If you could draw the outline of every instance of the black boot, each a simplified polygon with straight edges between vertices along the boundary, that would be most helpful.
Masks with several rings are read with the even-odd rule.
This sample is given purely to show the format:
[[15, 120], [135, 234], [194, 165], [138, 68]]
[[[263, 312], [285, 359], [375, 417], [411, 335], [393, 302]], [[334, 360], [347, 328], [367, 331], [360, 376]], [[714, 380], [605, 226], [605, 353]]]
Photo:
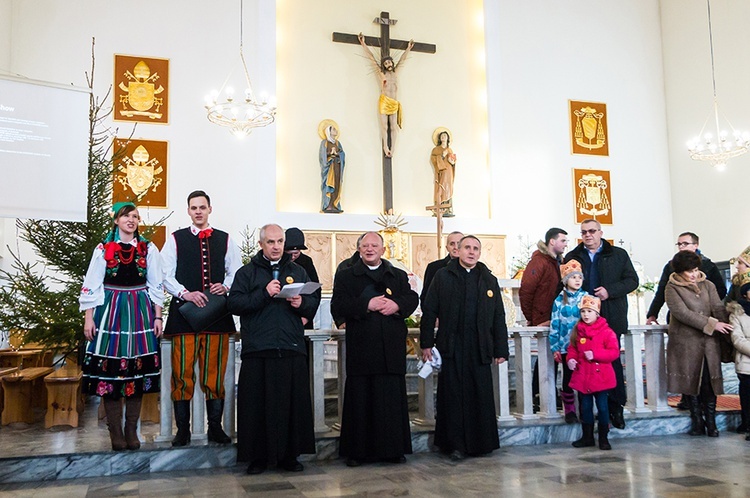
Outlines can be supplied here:
[[609, 408], [610, 420], [613, 427], [621, 430], [624, 429], [626, 425], [624, 419], [623, 406], [618, 403], [611, 402], [613, 403], [609, 403]]
[[599, 440], [598, 442], [600, 450], [611, 450], [612, 448], [608, 440], [609, 429], [608, 425], [601, 425], [601, 423], [598, 427], [598, 432]]
[[175, 419], [177, 427], [177, 433], [172, 442], [172, 446], [184, 446], [188, 444], [191, 438], [190, 425], [190, 408], [191, 401], [189, 400], [173, 401]]
[[704, 414], [705, 420], [706, 432], [709, 437], [719, 437], [719, 432], [716, 426], [716, 397], [714, 396], [710, 400], [704, 402]]
[[691, 428], [688, 434], [692, 436], [699, 436], [705, 434], [705, 428], [699, 396], [688, 396], [688, 401], [690, 410], [691, 422]]
[[680, 401], [676, 404], [676, 409], [681, 410], [689, 410], [690, 408], [690, 396], [682, 393]]
[[595, 446], [596, 443], [593, 435], [594, 431], [594, 425], [592, 424], [582, 423], [582, 431], [583, 433], [581, 438], [573, 442], [571, 446], [578, 448]]
[[206, 402], [208, 425], [208, 431], [207, 436], [209, 442], [215, 442], [221, 444], [228, 444], [232, 442], [231, 438], [223, 431], [221, 427], [224, 401], [223, 399], [207, 399]]

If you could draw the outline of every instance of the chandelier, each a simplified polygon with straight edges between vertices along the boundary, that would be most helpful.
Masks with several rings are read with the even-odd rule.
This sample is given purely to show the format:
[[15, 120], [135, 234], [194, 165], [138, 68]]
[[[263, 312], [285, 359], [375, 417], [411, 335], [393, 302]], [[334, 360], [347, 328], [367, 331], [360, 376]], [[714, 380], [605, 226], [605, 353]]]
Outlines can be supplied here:
[[[713, 111], [706, 120], [698, 136], [687, 143], [688, 151], [692, 159], [708, 162], [712, 166], [720, 171], [724, 170], [729, 159], [745, 154], [750, 147], [750, 134], [741, 132], [733, 128], [731, 124], [724, 114], [720, 112], [717, 98], [711, 16], [710, 0], [707, 0], [710, 51], [713, 92]], [[729, 127], [729, 131], [720, 127], [720, 113], [722, 119]], [[707, 131], [707, 127], [712, 130], [715, 126], [715, 136], [712, 131]]]
[[230, 132], [238, 138], [243, 138], [250, 134], [254, 129], [266, 126], [274, 122], [276, 111], [276, 104], [275, 99], [264, 94], [257, 98], [253, 90], [243, 52], [243, 1], [240, 0], [240, 34], [239, 53], [241, 65], [244, 74], [246, 86], [242, 94], [236, 96], [233, 88], [227, 85], [234, 72], [235, 67], [227, 77], [219, 90], [215, 90], [205, 97], [208, 121], [229, 128]]

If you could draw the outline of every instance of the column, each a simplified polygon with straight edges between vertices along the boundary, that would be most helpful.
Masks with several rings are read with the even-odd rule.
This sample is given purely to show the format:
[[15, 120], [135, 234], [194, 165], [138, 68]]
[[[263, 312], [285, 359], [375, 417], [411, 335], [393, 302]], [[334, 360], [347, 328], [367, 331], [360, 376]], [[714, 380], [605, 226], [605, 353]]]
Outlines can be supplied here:
[[647, 390], [649, 407], [653, 411], [658, 412], [669, 411], [673, 410], [667, 405], [667, 379], [665, 349], [665, 333], [667, 329], [667, 325], [653, 325], [644, 330], [646, 367]]
[[330, 335], [325, 331], [313, 330], [306, 332], [306, 336], [309, 341], [308, 345], [311, 395], [313, 404], [314, 428], [316, 434], [327, 433], [330, 429], [325, 423], [325, 401], [324, 356], [324, 342], [330, 339]]
[[539, 418], [533, 411], [532, 379], [533, 371], [531, 361], [531, 340], [534, 336], [536, 332], [533, 328], [511, 328], [515, 346], [516, 400], [516, 408], [515, 417], [522, 420], [534, 420]]
[[534, 330], [537, 339], [539, 378], [540, 409], [539, 414], [542, 418], [551, 419], [558, 419], [563, 417], [557, 410], [555, 372], [556, 366], [550, 346], [549, 337], [549, 327], [528, 327], [528, 329]]
[[641, 413], [651, 411], [645, 407], [644, 396], [644, 389], [642, 359], [643, 326], [637, 325], [631, 325], [628, 331], [623, 335], [625, 352], [625, 374], [627, 394], [627, 398], [626, 409], [633, 413]]
[[160, 342], [161, 354], [161, 366], [160, 407], [160, 434], [154, 439], [158, 442], [169, 441], [173, 438], [172, 430], [173, 408], [171, 397], [171, 385], [172, 367], [171, 362], [172, 346], [172, 342], [170, 338], [162, 337]]

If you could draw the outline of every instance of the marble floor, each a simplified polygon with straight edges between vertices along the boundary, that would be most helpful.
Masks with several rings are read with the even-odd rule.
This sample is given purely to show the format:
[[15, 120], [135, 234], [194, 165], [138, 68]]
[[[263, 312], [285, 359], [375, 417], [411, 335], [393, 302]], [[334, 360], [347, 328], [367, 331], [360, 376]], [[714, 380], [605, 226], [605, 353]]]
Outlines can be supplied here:
[[526, 446], [503, 447], [490, 456], [453, 462], [439, 453], [425, 453], [409, 456], [406, 465], [374, 464], [350, 469], [339, 460], [307, 462], [303, 473], [290, 473], [274, 470], [255, 476], [246, 475], [243, 467], [158, 473], [154, 474], [0, 485], [0, 497], [100, 497], [123, 496], [161, 497], [222, 496], [296, 496], [315, 497], [338, 496], [490, 496], [494, 495], [540, 497], [559, 496], [639, 496], [710, 497], [750, 496], [750, 480], [746, 477], [750, 463], [750, 443], [741, 435], [724, 431], [719, 438], [691, 437], [683, 435], [612, 440], [614, 449], [606, 452], [594, 448], [574, 449], [568, 443]]

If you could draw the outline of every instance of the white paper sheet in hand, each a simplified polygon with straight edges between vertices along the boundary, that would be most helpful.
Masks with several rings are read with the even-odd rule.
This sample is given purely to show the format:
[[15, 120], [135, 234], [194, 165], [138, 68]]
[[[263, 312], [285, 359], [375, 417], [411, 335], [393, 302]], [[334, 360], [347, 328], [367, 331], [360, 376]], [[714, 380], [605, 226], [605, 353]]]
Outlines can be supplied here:
[[309, 282], [305, 283], [297, 283], [287, 284], [282, 287], [280, 292], [273, 297], [277, 298], [290, 298], [299, 295], [304, 295], [311, 294], [321, 288], [321, 284], [316, 282]]

